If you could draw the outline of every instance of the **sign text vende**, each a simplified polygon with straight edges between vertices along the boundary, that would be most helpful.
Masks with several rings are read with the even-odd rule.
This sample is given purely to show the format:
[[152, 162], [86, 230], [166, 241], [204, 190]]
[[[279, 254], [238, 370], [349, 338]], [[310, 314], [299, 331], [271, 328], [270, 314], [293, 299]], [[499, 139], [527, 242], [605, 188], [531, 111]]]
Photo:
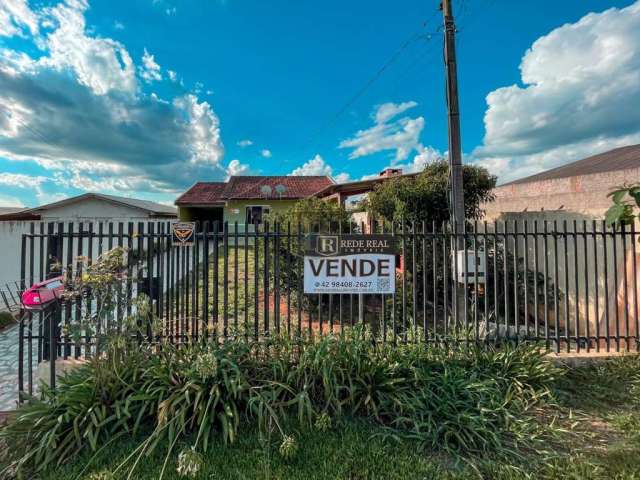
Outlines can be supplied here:
[[361, 254], [343, 255], [331, 257], [313, 256], [304, 256], [304, 293], [342, 293], [346, 294], [353, 293], [387, 294], [395, 292], [395, 256], [388, 254]]

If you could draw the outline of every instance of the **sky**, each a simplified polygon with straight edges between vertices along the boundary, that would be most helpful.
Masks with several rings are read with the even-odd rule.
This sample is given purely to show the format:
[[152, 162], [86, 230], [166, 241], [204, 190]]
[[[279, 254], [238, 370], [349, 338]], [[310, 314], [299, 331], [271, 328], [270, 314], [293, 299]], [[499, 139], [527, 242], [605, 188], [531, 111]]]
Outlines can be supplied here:
[[[89, 191], [142, 198], [171, 204], [179, 194], [198, 181], [223, 181], [230, 175], [331, 175], [337, 182], [364, 179], [391, 165], [412, 173], [447, 154], [447, 120], [442, 49], [442, 19], [437, 0], [326, 0], [322, 2], [270, 0], [0, 0], [0, 206], [35, 206]], [[461, 125], [464, 161], [484, 166], [504, 182], [624, 145], [640, 143], [640, 1], [538, 0], [531, 2], [500, 0], [455, 0]]]

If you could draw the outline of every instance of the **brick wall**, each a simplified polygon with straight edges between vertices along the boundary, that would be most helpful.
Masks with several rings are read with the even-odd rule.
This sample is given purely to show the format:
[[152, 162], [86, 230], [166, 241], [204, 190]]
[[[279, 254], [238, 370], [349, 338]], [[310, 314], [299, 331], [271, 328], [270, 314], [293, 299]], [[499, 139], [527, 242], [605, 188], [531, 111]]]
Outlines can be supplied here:
[[502, 214], [513, 212], [565, 211], [582, 214], [594, 218], [603, 218], [605, 212], [611, 204], [611, 199], [606, 197], [610, 191], [619, 186], [640, 181], [640, 168], [622, 170], [557, 179], [518, 184], [499, 186], [494, 189], [496, 200], [482, 206], [486, 213], [486, 220], [493, 220], [499, 218]]

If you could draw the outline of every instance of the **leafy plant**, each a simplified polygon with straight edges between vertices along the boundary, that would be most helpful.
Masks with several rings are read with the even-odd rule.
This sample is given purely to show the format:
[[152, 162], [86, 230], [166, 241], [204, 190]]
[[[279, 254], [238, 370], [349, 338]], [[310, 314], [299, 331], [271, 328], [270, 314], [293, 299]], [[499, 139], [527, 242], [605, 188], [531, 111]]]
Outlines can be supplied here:
[[[382, 219], [388, 222], [423, 222], [440, 224], [450, 219], [449, 200], [449, 165], [444, 159], [430, 164], [415, 178], [400, 177], [379, 184], [364, 202], [366, 210], [375, 218]], [[481, 203], [494, 200], [492, 192], [498, 178], [490, 174], [485, 168], [466, 164], [463, 168], [463, 180], [465, 195], [465, 217], [469, 219], [480, 218], [483, 212], [480, 207]]]
[[606, 223], [609, 227], [617, 223], [624, 224], [630, 224], [640, 215], [634, 211], [640, 208], [640, 184], [628, 185], [623, 186], [609, 193], [608, 196], [612, 199], [613, 205], [609, 208], [605, 214]]
[[[64, 378], [55, 392], [46, 390], [44, 400], [35, 400], [18, 411], [15, 420], [0, 432], [17, 454], [14, 467], [39, 470], [67, 461], [83, 451], [96, 452], [125, 435], [144, 431], [145, 439], [114, 472], [127, 469], [130, 477], [145, 457], [163, 445], [167, 446], [165, 464], [190, 442], [188, 457], [206, 453], [215, 437], [231, 443], [236, 441], [242, 424], [257, 425], [265, 432], [276, 431], [281, 440], [281, 454], [288, 458], [296, 453], [296, 436], [284, 427], [294, 420], [304, 428], [328, 429], [334, 417], [351, 416], [368, 418], [384, 426], [389, 436], [417, 438], [427, 447], [473, 456], [490, 451], [512, 456], [516, 444], [537, 449], [539, 432], [534, 426], [532, 408], [550, 396], [550, 386], [559, 373], [535, 348], [522, 346], [494, 350], [475, 348], [448, 349], [421, 344], [373, 346], [369, 332], [356, 328], [342, 336], [292, 340], [278, 336], [254, 347], [239, 339], [218, 343], [136, 348], [123, 353], [112, 349]], [[192, 460], [183, 458], [184, 472], [191, 471]]]

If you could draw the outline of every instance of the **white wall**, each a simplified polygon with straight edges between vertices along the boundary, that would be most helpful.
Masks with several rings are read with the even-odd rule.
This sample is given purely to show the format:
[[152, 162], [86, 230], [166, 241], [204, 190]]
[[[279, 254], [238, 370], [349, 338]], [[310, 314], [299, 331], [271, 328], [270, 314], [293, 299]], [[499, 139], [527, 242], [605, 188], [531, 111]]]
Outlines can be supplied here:
[[[31, 222], [23, 221], [4, 221], [0, 223], [0, 289], [5, 290], [5, 284], [11, 282], [20, 281], [20, 268], [21, 240], [23, 232], [28, 234]], [[0, 310], [4, 310], [4, 304], [0, 297]]]
[[[119, 222], [124, 222], [124, 232], [127, 233], [127, 222], [143, 222], [166, 223], [175, 219], [157, 219], [151, 218], [142, 210], [95, 199], [90, 199], [46, 211], [41, 213], [41, 222], [15, 221], [0, 221], [0, 289], [6, 290], [5, 284], [21, 281], [21, 243], [23, 234], [29, 233], [32, 222], [37, 235], [40, 231], [40, 225], [44, 222], [46, 231], [46, 222], [64, 222], [64, 231], [67, 231], [69, 222], [74, 222], [74, 228], [77, 233], [81, 221], [86, 232], [88, 228], [88, 222], [94, 223], [94, 232], [98, 233], [98, 224], [102, 221], [104, 234], [108, 233], [109, 223], [113, 224], [113, 232], [117, 235]], [[40, 259], [39, 252], [39, 239], [35, 239], [33, 243], [34, 249], [34, 275], [36, 282], [39, 278]], [[94, 242], [94, 257], [97, 252], [97, 238]], [[4, 304], [0, 297], [0, 310], [4, 309]], [[29, 277], [29, 266], [27, 263], [26, 276]], [[103, 240], [105, 250], [108, 242]], [[44, 249], [46, 255], [46, 240]]]

